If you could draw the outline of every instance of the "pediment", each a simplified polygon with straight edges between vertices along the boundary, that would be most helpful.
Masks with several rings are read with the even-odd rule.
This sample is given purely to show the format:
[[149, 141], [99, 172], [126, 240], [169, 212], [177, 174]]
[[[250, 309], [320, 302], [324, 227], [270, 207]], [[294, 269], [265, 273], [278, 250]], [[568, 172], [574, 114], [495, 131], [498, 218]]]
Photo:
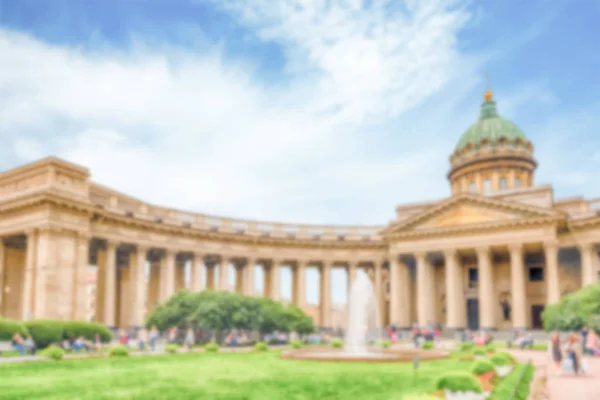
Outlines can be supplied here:
[[501, 225], [530, 220], [538, 220], [542, 218], [549, 218], [553, 219], [562, 217], [562, 214], [555, 210], [542, 208], [474, 194], [462, 194], [443, 201], [421, 213], [407, 219], [391, 225], [383, 232], [384, 236], [392, 234], [413, 231], [425, 231], [430, 230], [495, 225]]

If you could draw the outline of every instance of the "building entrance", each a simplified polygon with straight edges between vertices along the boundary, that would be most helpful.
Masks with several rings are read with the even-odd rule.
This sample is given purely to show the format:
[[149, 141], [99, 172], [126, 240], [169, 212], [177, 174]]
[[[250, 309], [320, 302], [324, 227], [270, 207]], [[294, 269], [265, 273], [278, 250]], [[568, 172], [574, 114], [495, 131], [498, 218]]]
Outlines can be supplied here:
[[532, 329], [543, 329], [543, 323], [541, 315], [544, 310], [545, 306], [543, 305], [532, 305], [531, 308], [531, 313]]
[[476, 299], [467, 299], [467, 305], [466, 303], [467, 311], [467, 325], [469, 330], [474, 331], [479, 330], [479, 300], [475, 298]]

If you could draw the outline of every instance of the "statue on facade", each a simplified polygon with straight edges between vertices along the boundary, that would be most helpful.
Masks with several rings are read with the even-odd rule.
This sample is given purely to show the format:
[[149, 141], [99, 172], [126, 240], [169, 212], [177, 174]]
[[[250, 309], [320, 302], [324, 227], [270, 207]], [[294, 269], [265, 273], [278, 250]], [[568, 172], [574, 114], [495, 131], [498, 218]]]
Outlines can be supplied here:
[[506, 299], [505, 299], [500, 302], [502, 309], [504, 321], [510, 321], [511, 317], [511, 306], [508, 300]]

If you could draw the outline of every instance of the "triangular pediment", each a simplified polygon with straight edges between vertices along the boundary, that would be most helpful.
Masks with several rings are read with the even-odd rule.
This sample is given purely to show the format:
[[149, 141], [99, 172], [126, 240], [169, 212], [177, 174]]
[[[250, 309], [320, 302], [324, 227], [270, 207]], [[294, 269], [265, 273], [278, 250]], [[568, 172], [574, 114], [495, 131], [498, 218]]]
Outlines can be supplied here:
[[462, 194], [445, 200], [421, 213], [389, 226], [382, 234], [386, 235], [411, 231], [422, 231], [440, 229], [449, 229], [470, 226], [484, 226], [492, 224], [508, 224], [512, 222], [545, 218], [560, 218], [562, 214], [554, 210], [532, 206], [500, 199], [491, 198], [475, 194]]

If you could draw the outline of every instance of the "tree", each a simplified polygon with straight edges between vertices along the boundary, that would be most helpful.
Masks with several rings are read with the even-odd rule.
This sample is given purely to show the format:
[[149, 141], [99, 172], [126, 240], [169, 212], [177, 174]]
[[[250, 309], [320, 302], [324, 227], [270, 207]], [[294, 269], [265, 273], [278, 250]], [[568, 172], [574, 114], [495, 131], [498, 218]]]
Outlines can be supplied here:
[[553, 330], [566, 331], [578, 330], [587, 325], [596, 330], [600, 330], [600, 284], [594, 284], [575, 292], [567, 295], [558, 303], [547, 306], [542, 315], [544, 327], [547, 331]]
[[288, 325], [288, 331], [293, 331], [299, 334], [308, 334], [314, 332], [315, 329], [313, 321], [311, 317], [307, 315], [304, 311], [293, 305], [289, 305], [285, 311], [286, 313], [286, 318]]
[[162, 331], [174, 326], [183, 328], [194, 325], [190, 317], [194, 312], [198, 306], [200, 299], [197, 295], [187, 291], [178, 291], [164, 303], [157, 306], [150, 314], [147, 319], [146, 326], [149, 328], [154, 325]]

